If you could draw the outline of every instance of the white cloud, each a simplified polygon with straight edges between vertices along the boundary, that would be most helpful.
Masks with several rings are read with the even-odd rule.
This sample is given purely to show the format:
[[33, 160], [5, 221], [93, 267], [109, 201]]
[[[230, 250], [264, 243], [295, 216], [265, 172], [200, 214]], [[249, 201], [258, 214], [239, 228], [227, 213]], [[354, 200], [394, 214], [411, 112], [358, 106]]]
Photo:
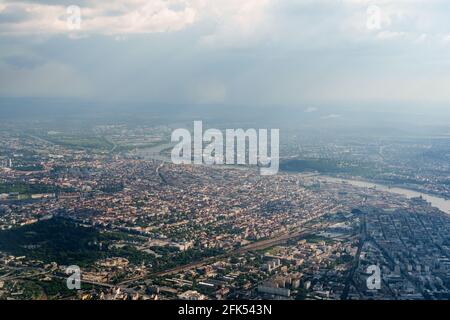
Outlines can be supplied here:
[[322, 118], [321, 119], [325, 120], [334, 119], [340, 118], [341, 116], [337, 114], [329, 114], [325, 116], [320, 117]]
[[310, 113], [318, 111], [318, 108], [314, 107], [308, 107], [305, 111], [306, 113]]
[[[244, 38], [255, 34], [260, 24], [265, 20], [266, 7], [275, 0], [217, 0], [213, 1], [205, 0], [115, 0], [107, 1], [85, 0], [79, 6], [81, 10], [81, 28], [77, 33], [117, 35], [180, 31], [200, 21], [213, 22], [216, 26], [216, 34], [205, 37], [202, 41], [206, 43], [215, 43], [236, 37]], [[68, 33], [67, 20], [71, 15], [66, 12], [67, 8], [73, 4], [69, 1], [56, 1], [49, 3], [45, 1], [30, 2], [25, 0], [6, 1], [0, 5], [0, 23], [3, 21], [0, 35], [55, 34]]]
[[[155, 0], [99, 1], [87, 0], [84, 5], [80, 5], [81, 13], [81, 28], [76, 32], [91, 34], [104, 34], [111, 35], [178, 31], [194, 23], [197, 15], [196, 8], [189, 5], [186, 1], [178, 0]], [[19, 2], [7, 2], [0, 7], [4, 21], [0, 30], [0, 34], [49, 34], [70, 33], [66, 22], [74, 13], [67, 13], [68, 5]]]
[[[179, 31], [200, 22], [208, 22], [214, 25], [213, 29], [200, 37], [200, 42], [209, 45], [222, 46], [238, 44], [243, 45], [253, 45], [252, 39], [256, 41], [273, 37], [277, 39], [295, 35], [308, 41], [313, 37], [319, 43], [328, 41], [331, 36], [325, 32], [334, 32], [345, 38], [356, 40], [367, 38], [375, 40], [383, 40], [408, 36], [413, 41], [424, 34], [450, 34], [450, 24], [447, 14], [443, 13], [448, 7], [445, 0], [314, 0], [287, 0], [283, 1], [269, 0], [113, 0], [109, 1], [85, 0], [75, 2], [80, 4], [82, 17], [81, 29], [76, 33], [87, 34], [103, 34], [115, 36], [120, 35]], [[65, 11], [72, 2], [67, 0], [53, 1], [5, 1], [0, 4], [0, 34], [70, 34], [66, 23], [69, 16]], [[380, 8], [380, 30], [369, 30], [367, 22], [370, 7]], [[295, 13], [283, 8], [292, 8]]]
[[206, 45], [221, 46], [230, 46], [239, 45], [250, 46], [255, 44], [248, 39], [258, 39], [263, 33], [263, 27], [270, 18], [270, 5], [275, 1], [271, 0], [229, 0], [225, 1], [210, 1], [207, 6], [203, 7], [203, 19], [215, 21], [216, 27], [214, 32], [205, 36], [200, 39], [201, 43]]

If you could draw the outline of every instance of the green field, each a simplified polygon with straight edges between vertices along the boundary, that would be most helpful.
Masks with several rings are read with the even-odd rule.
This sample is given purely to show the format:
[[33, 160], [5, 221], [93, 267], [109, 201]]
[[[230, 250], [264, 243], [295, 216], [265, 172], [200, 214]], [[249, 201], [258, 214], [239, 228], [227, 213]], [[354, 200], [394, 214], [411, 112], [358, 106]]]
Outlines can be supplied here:
[[40, 221], [36, 223], [9, 230], [0, 231], [0, 250], [7, 252], [16, 256], [25, 256], [31, 259], [40, 260], [46, 262], [55, 262], [66, 265], [75, 264], [83, 265], [92, 263], [103, 256], [97, 242], [100, 237], [99, 232], [92, 228], [88, 228], [77, 225], [71, 221], [59, 218], [54, 218], [49, 220]]
[[347, 162], [328, 159], [294, 159], [285, 161], [280, 164], [280, 169], [285, 171], [292, 172], [318, 172], [324, 174], [348, 174], [361, 176], [365, 176], [372, 175], [378, 172], [379, 174], [379, 169], [376, 169], [373, 164], [369, 163], [351, 163]]
[[113, 148], [113, 144], [103, 137], [96, 136], [72, 135], [46, 135], [45, 139], [53, 143], [67, 147], [77, 149], [88, 149], [109, 150]]

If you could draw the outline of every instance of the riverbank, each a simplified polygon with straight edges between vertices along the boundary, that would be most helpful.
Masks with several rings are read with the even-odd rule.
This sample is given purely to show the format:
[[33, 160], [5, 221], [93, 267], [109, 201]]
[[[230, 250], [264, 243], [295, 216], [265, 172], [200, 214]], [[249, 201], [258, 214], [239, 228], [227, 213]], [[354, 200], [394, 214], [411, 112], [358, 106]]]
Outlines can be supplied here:
[[432, 206], [436, 207], [445, 213], [450, 214], [450, 200], [432, 195], [408, 189], [397, 187], [390, 187], [386, 185], [359, 180], [348, 179], [342, 178], [337, 178], [329, 176], [319, 175], [318, 177], [322, 178], [330, 182], [339, 183], [347, 183], [358, 187], [367, 188], [374, 188], [381, 191], [388, 192], [404, 196], [408, 198], [421, 197], [425, 200], [431, 203]]

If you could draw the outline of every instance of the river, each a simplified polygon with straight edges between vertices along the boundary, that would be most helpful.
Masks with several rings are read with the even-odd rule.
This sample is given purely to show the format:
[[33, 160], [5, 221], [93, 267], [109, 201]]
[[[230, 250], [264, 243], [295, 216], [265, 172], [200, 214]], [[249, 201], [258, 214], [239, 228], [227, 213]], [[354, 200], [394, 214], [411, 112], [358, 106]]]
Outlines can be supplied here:
[[413, 190], [396, 187], [389, 187], [385, 185], [359, 180], [336, 178], [328, 176], [322, 176], [322, 175], [318, 177], [325, 179], [327, 181], [340, 183], [344, 182], [358, 187], [372, 188], [376, 188], [378, 190], [392, 193], [402, 195], [408, 198], [418, 197], [422, 196], [422, 198], [431, 203], [431, 205], [435, 207], [448, 214], [450, 214], [450, 200], [447, 200], [444, 198], [423, 193], [418, 192]]

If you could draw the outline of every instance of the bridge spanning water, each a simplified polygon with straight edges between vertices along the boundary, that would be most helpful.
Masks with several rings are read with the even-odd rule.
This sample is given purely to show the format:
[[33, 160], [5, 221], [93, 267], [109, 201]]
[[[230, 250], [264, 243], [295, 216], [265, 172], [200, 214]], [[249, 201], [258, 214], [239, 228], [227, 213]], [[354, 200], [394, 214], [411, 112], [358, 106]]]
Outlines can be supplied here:
[[337, 178], [326, 176], [317, 176], [327, 181], [337, 183], [347, 183], [358, 187], [365, 188], [375, 188], [378, 190], [395, 194], [398, 194], [410, 198], [418, 197], [422, 196], [423, 199], [431, 203], [432, 206], [435, 207], [448, 214], [450, 214], [450, 200], [440, 197], [408, 189], [396, 187], [390, 187], [386, 185], [375, 183], [359, 180]]

